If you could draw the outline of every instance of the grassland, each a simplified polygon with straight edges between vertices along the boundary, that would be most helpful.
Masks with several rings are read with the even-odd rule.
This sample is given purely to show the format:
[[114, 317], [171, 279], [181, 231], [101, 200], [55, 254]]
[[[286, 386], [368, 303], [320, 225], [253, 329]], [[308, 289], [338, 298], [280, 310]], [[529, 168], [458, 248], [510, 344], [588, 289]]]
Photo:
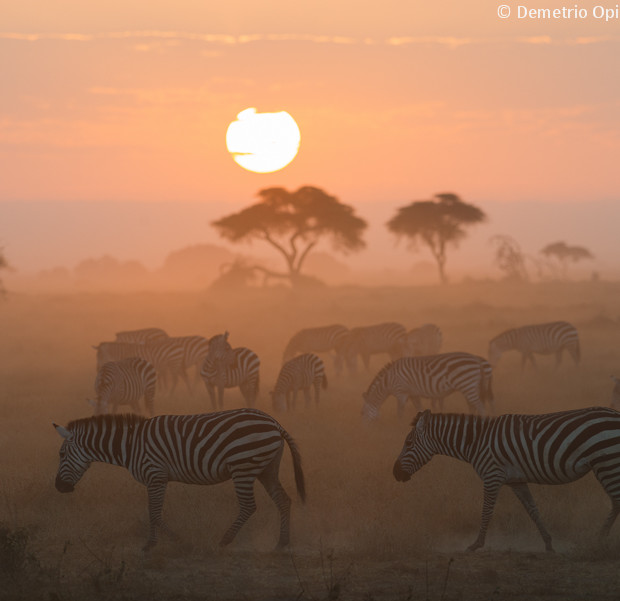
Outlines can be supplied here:
[[[277, 512], [260, 486], [256, 487], [258, 510], [231, 546], [222, 551], [216, 544], [237, 511], [231, 483], [206, 488], [170, 484], [164, 514], [179, 540], [165, 538], [147, 558], [141, 552], [148, 526], [145, 490], [124, 469], [94, 464], [70, 496], [58, 494], [54, 487], [60, 439], [50, 425], [89, 415], [95, 372], [95, 343], [112, 339], [116, 330], [161, 326], [172, 335], [230, 333], [232, 344], [252, 347], [262, 359], [260, 408], [271, 412], [268, 391], [275, 382], [286, 340], [299, 328], [339, 322], [349, 326], [396, 320], [411, 328], [432, 321], [444, 330], [444, 350], [464, 350], [485, 355], [489, 338], [510, 326], [556, 319], [570, 319], [581, 332], [583, 362], [576, 370], [567, 357], [557, 372], [551, 358], [541, 358], [539, 370], [521, 375], [517, 355], [506, 355], [495, 372], [496, 412], [543, 412], [610, 403], [612, 373], [620, 372], [620, 284], [596, 282], [513, 287], [491, 283], [418, 288], [329, 288], [321, 291], [257, 290], [249, 294], [171, 294], [11, 296], [0, 308], [0, 599], [43, 599], [68, 601], [90, 599], [245, 599], [358, 600], [620, 599], [620, 525], [616, 525], [609, 540], [601, 545], [595, 535], [608, 510], [608, 499], [591, 474], [573, 484], [557, 487], [531, 487], [558, 552], [548, 555], [532, 523], [509, 491], [502, 491], [484, 551], [471, 554], [463, 552], [478, 530], [482, 493], [480, 481], [468, 465], [439, 456], [404, 485], [394, 481], [390, 470], [409, 428], [414, 407], [399, 421], [393, 399], [384, 405], [379, 423], [366, 427], [360, 419], [361, 393], [386, 357], [373, 357], [371, 373], [336, 379], [328, 363], [329, 386], [319, 407], [303, 408], [278, 418], [300, 444], [308, 488], [308, 503], [293, 502], [291, 549], [276, 553]], [[193, 413], [211, 410], [201, 383], [192, 392], [180, 388], [156, 398], [157, 413]], [[282, 482], [294, 499], [291, 459], [286, 455], [281, 470]], [[465, 401], [458, 394], [448, 398], [446, 410], [466, 411]], [[227, 391], [226, 403], [229, 408], [242, 406], [238, 391]]]

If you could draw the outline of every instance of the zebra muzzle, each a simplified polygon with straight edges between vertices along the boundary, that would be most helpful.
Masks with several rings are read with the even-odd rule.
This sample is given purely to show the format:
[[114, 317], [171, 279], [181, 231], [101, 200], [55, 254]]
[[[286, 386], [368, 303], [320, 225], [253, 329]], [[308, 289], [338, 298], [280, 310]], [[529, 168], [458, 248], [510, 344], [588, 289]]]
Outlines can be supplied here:
[[55, 486], [58, 491], [62, 493], [69, 493], [74, 491], [74, 485], [70, 483], [66, 482], [62, 480], [57, 475], [55, 482]]
[[411, 479], [411, 474], [405, 471], [402, 467], [399, 461], [396, 461], [394, 465], [393, 472], [394, 477], [398, 481], [403, 482], [407, 481]]

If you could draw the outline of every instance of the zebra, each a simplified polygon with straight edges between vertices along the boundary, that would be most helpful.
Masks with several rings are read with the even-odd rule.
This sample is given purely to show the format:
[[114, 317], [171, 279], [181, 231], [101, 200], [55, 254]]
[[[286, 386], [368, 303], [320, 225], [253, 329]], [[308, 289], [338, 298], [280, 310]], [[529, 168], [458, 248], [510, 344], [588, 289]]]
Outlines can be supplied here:
[[317, 407], [320, 399], [320, 388], [327, 389], [327, 384], [324, 363], [316, 354], [306, 353], [292, 358], [283, 365], [279, 373], [272, 395], [274, 409], [281, 411], [293, 409], [295, 403], [298, 389], [302, 389], [307, 407], [310, 403], [310, 388], [314, 387], [314, 400]]
[[612, 375], [611, 378], [614, 382], [614, 387], [612, 393], [612, 399], [611, 406], [613, 409], [620, 410], [620, 379]]
[[608, 534], [620, 510], [620, 413], [610, 408], [591, 407], [582, 409], [539, 415], [508, 414], [495, 417], [449, 414], [433, 414], [428, 410], [417, 415], [393, 468], [394, 477], [399, 481], [406, 481], [436, 454], [450, 456], [470, 463], [482, 480], [484, 493], [481, 524], [478, 536], [468, 550], [473, 551], [484, 546], [486, 534], [500, 488], [505, 484], [511, 488], [536, 526], [549, 552], [553, 550], [551, 537], [545, 528], [527, 484], [562, 484], [577, 480], [592, 470], [612, 502], [612, 508], [600, 531], [601, 537]]
[[492, 368], [484, 358], [464, 352], [453, 352], [421, 357], [403, 357], [386, 364], [377, 374], [363, 395], [364, 402], [362, 414], [366, 419], [373, 420], [378, 417], [380, 406], [390, 394], [396, 397], [398, 414], [402, 416], [407, 400], [411, 399], [419, 409], [421, 397], [430, 398], [438, 402], [442, 409], [444, 398], [453, 392], [458, 391], [462, 393], [472, 411], [482, 415], [486, 414], [485, 403], [492, 409], [494, 403], [492, 388]]
[[143, 329], [122, 331], [116, 333], [116, 342], [142, 343], [147, 343], [161, 341], [170, 337], [168, 335], [163, 329], [152, 327]]
[[[258, 394], [259, 386], [260, 359], [255, 352], [245, 347], [232, 348], [227, 341], [228, 332], [222, 335], [217, 335], [209, 339], [209, 352], [205, 358], [200, 371], [200, 375], [204, 382], [214, 410], [223, 408], [223, 397], [225, 388], [239, 387], [245, 401], [250, 407], [254, 406]], [[215, 389], [218, 393], [216, 401]]]
[[[348, 332], [348, 328], [339, 324], [333, 325], [302, 329], [292, 336], [285, 348], [283, 355], [283, 363], [287, 362], [299, 353], [316, 352], [314, 353], [335, 351]], [[334, 357], [334, 364], [336, 367], [336, 357]]]
[[279, 549], [288, 545], [290, 537], [290, 499], [279, 480], [279, 467], [286, 441], [292, 455], [296, 487], [301, 500], [305, 501], [305, 488], [300, 451], [293, 439], [275, 419], [254, 408], [213, 413], [190, 415], [162, 415], [150, 418], [134, 415], [106, 415], [75, 420], [64, 427], [53, 424], [63, 440], [55, 486], [62, 493], [70, 493], [93, 461], [109, 463], [127, 468], [136, 480], [147, 487], [150, 527], [145, 552], [157, 543], [159, 529], [163, 527], [162, 512], [167, 484], [171, 481], [208, 485], [232, 480], [239, 505], [239, 514], [220, 540], [221, 547], [229, 544], [256, 509], [253, 487], [257, 478], [278, 508], [280, 519]]
[[209, 349], [209, 343], [206, 337], [196, 335], [173, 337], [169, 339], [182, 346], [183, 350], [183, 367], [184, 371], [194, 368], [196, 379], [198, 382], [200, 379], [200, 370]]
[[139, 400], [144, 397], [145, 411], [152, 417], [154, 413], [154, 399], [156, 387], [157, 375], [155, 370], [151, 363], [139, 357], [131, 357], [115, 361], [111, 361], [104, 364], [97, 374], [95, 384], [96, 400], [90, 402], [95, 410], [95, 415], [105, 414], [110, 412], [115, 413], [118, 405], [130, 405], [134, 413], [140, 413]]
[[365, 369], [369, 371], [370, 355], [387, 352], [392, 360], [402, 356], [407, 333], [405, 327], [399, 323], [393, 322], [386, 322], [374, 325], [351, 328], [348, 333], [340, 339], [336, 349], [338, 355], [336, 365], [338, 372], [344, 363], [351, 374], [356, 373], [357, 361], [357, 355], [361, 356]]
[[404, 344], [403, 354], [407, 356], [421, 356], [439, 354], [443, 339], [441, 329], [434, 324], [425, 324], [420, 327], [407, 331], [406, 338]]
[[183, 380], [189, 391], [190, 387], [184, 365], [184, 347], [173, 339], [168, 339], [153, 343], [138, 343], [104, 342], [94, 347], [97, 351], [97, 370], [99, 371], [104, 363], [132, 357], [140, 357], [150, 362], [156, 370], [159, 380], [164, 387], [169, 387], [171, 394], [176, 387], [179, 377]]
[[489, 344], [489, 360], [493, 367], [497, 364], [503, 352], [510, 350], [517, 350], [522, 354], [521, 367], [523, 372], [528, 358], [533, 367], [537, 367], [534, 354], [556, 354], [556, 369], [560, 365], [564, 348], [568, 351], [577, 366], [580, 361], [580, 344], [577, 330], [571, 323], [564, 321], [551, 322], [524, 326], [508, 330], [493, 338]]

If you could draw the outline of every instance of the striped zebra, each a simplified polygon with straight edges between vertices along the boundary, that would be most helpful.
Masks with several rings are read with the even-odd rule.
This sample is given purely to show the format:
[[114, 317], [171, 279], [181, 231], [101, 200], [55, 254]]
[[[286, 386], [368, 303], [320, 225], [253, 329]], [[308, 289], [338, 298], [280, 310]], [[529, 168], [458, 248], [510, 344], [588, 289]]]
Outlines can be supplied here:
[[[228, 342], [228, 331], [224, 334], [216, 335], [209, 339], [209, 351], [203, 362], [200, 373], [214, 409], [222, 409], [224, 389], [229, 388], [239, 387], [245, 402], [251, 407], [256, 403], [259, 387], [260, 359], [256, 353], [245, 347], [232, 348]], [[217, 400], [215, 393], [217, 388]]]
[[116, 342], [141, 343], [149, 343], [161, 341], [170, 337], [168, 335], [163, 329], [152, 327], [143, 329], [122, 331], [116, 333]]
[[398, 415], [402, 416], [407, 400], [411, 399], [419, 410], [421, 397], [430, 398], [442, 408], [444, 398], [455, 391], [461, 392], [472, 411], [482, 415], [486, 414], [485, 403], [492, 409], [493, 404], [492, 379], [492, 368], [484, 358], [464, 352], [453, 352], [422, 357], [404, 357], [386, 364], [377, 374], [363, 395], [364, 403], [362, 413], [365, 418], [372, 420], [378, 417], [380, 405], [391, 395], [395, 396], [397, 401]]
[[208, 485], [232, 480], [239, 505], [239, 514], [220, 541], [221, 546], [228, 545], [256, 509], [253, 487], [256, 479], [260, 481], [277, 507], [280, 515], [280, 531], [278, 547], [285, 547], [289, 542], [291, 501], [279, 480], [279, 467], [286, 441], [292, 455], [296, 487], [301, 500], [305, 500], [305, 486], [299, 449], [292, 438], [274, 418], [258, 410], [244, 409], [209, 414], [157, 416], [149, 419], [134, 415], [107, 415], [76, 420], [64, 427], [53, 424], [64, 440], [60, 450], [60, 460], [55, 484], [58, 491], [65, 493], [72, 492], [92, 461], [103, 462], [127, 468], [134, 478], [147, 487], [150, 529], [145, 551], [157, 544], [159, 529], [163, 527], [162, 512], [167, 484], [171, 481]]
[[104, 364], [98, 373], [95, 382], [96, 399], [90, 402], [94, 409], [96, 415], [116, 412], [118, 405], [130, 405], [133, 412], [142, 413], [138, 402], [144, 397], [145, 411], [152, 417], [154, 413], [154, 399], [156, 388], [157, 374], [151, 363], [139, 357], [132, 357], [116, 361], [111, 361]]
[[391, 359], [402, 357], [407, 332], [404, 326], [395, 322], [387, 322], [379, 324], [352, 328], [339, 342], [337, 346], [338, 357], [336, 364], [338, 373], [342, 370], [343, 365], [347, 366], [349, 373], [354, 374], [357, 370], [357, 355], [361, 356], [366, 371], [370, 370], [370, 358], [372, 354], [387, 353]]
[[157, 372], [159, 382], [172, 393], [176, 387], [179, 378], [183, 380], [189, 391], [190, 387], [184, 365], [184, 347], [173, 339], [169, 339], [154, 343], [138, 343], [104, 342], [94, 347], [97, 351], [97, 370], [100, 370], [104, 363], [115, 361], [131, 357], [140, 357], [150, 362]]
[[196, 381], [200, 381], [200, 371], [205, 358], [209, 349], [209, 343], [207, 338], [199, 335], [191, 335], [187, 336], [173, 337], [169, 339], [183, 347], [183, 368], [186, 373], [190, 369], [194, 369]]
[[611, 406], [613, 409], [620, 410], [620, 379], [612, 375], [611, 378], [614, 382], [614, 387], [612, 391], [612, 399]]
[[609, 408], [593, 407], [542, 415], [520, 415], [512, 414], [486, 418], [468, 415], [419, 413], [413, 422], [412, 428], [394, 465], [393, 473], [397, 481], [406, 481], [435, 455], [447, 455], [470, 463], [482, 480], [484, 495], [481, 524], [478, 536], [468, 550], [473, 551], [484, 546], [486, 534], [500, 488], [505, 484], [511, 488], [532, 519], [544, 541], [547, 551], [553, 551], [551, 537], [545, 528], [527, 484], [562, 484], [577, 480], [592, 470], [595, 476], [611, 499], [612, 508], [600, 531], [601, 536], [608, 534], [620, 510], [620, 413]]
[[316, 354], [306, 353], [288, 360], [281, 368], [272, 394], [273, 408], [279, 411], [290, 410], [294, 408], [298, 390], [302, 389], [307, 407], [310, 403], [310, 389], [314, 387], [314, 396], [315, 406], [319, 404], [321, 386], [325, 390], [327, 386], [327, 379], [323, 361]]
[[283, 363], [288, 361], [298, 354], [303, 353], [314, 353], [335, 351], [349, 330], [345, 326], [338, 324], [333, 325], [302, 329], [292, 336], [285, 348], [283, 356]]
[[556, 368], [560, 365], [563, 352], [566, 348], [577, 366], [580, 361], [580, 344], [577, 330], [573, 325], [565, 321], [551, 322], [524, 326], [508, 330], [493, 338], [489, 344], [489, 361], [495, 366], [504, 352], [511, 350], [519, 351], [522, 356], [521, 367], [524, 371], [528, 358], [534, 368], [536, 368], [535, 354], [556, 354]]
[[442, 333], [440, 328], [434, 324], [424, 324], [423, 326], [411, 330], [407, 332], [404, 344], [403, 354], [406, 356], [421, 356], [439, 354], [443, 339]]

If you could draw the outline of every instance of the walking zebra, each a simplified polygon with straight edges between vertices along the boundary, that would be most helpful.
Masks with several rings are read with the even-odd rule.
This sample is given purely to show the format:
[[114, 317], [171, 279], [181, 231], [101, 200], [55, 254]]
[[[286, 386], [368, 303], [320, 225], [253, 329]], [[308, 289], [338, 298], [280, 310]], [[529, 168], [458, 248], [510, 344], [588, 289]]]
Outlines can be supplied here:
[[134, 413], [142, 413], [139, 404], [140, 399], [144, 398], [145, 410], [152, 417], [154, 413], [154, 400], [157, 377], [154, 367], [147, 360], [137, 357], [132, 357], [116, 361], [111, 361], [104, 364], [97, 374], [95, 385], [96, 400], [91, 402], [97, 415], [116, 412], [118, 405], [130, 405]]
[[168, 339], [152, 343], [138, 343], [104, 342], [94, 347], [97, 351], [97, 370], [100, 370], [104, 363], [132, 357], [140, 357], [150, 362], [156, 370], [160, 383], [172, 393], [176, 387], [179, 377], [183, 380], [188, 389], [190, 388], [184, 365], [184, 347], [173, 339]]
[[345, 326], [338, 324], [302, 329], [292, 336], [285, 348], [283, 356], [283, 362], [290, 361], [297, 353], [302, 353], [315, 352], [313, 353], [335, 351], [338, 346], [346, 335], [348, 330]]
[[548, 551], [553, 551], [551, 537], [545, 527], [526, 483], [547, 484], [562, 484], [577, 480], [592, 470], [595, 476], [611, 499], [612, 508], [600, 531], [601, 536], [608, 534], [620, 510], [620, 413], [609, 408], [594, 407], [583, 409], [540, 415], [519, 415], [511, 414], [488, 418], [466, 415], [420, 413], [413, 422], [412, 428], [394, 465], [393, 472], [397, 481], [406, 481], [435, 455], [447, 455], [470, 463], [483, 481], [484, 497], [480, 530], [477, 538], [468, 550], [473, 551], [484, 546], [486, 534], [500, 488], [505, 484], [511, 488], [538, 529]]
[[[260, 360], [257, 354], [245, 347], [232, 348], [227, 341], [228, 331], [224, 334], [215, 336], [209, 339], [209, 351], [204, 360], [200, 373], [205, 385], [214, 409], [222, 409], [224, 389], [229, 388], [239, 387], [245, 401], [251, 408], [255, 404], [259, 388], [259, 382]], [[218, 393], [216, 401], [215, 389]]]
[[282, 367], [279, 373], [272, 395], [274, 409], [281, 411], [294, 409], [298, 390], [302, 389], [307, 407], [310, 403], [310, 388], [314, 387], [314, 396], [315, 406], [319, 403], [321, 387], [327, 389], [327, 380], [323, 361], [316, 354], [306, 353], [288, 360]]
[[522, 355], [521, 367], [524, 371], [528, 358], [535, 369], [536, 367], [534, 353], [541, 354], [556, 354], [556, 368], [560, 365], [564, 348], [568, 351], [577, 366], [580, 360], [580, 345], [577, 329], [571, 324], [564, 321], [553, 322], [524, 326], [508, 330], [500, 334], [491, 340], [489, 344], [489, 359], [492, 365], [497, 364], [503, 352], [510, 350], [518, 350]]
[[386, 364], [377, 374], [363, 395], [364, 401], [362, 413], [367, 419], [377, 419], [381, 405], [389, 395], [395, 396], [398, 404], [398, 415], [402, 416], [407, 400], [411, 399], [420, 409], [420, 397], [429, 398], [438, 403], [442, 409], [444, 397], [456, 391], [462, 392], [472, 412], [486, 414], [485, 403], [492, 408], [493, 404], [492, 379], [492, 368], [484, 358], [464, 352], [453, 352], [423, 357], [404, 357]]
[[299, 449], [292, 438], [274, 418], [258, 410], [242, 409], [209, 414], [157, 416], [149, 419], [134, 415], [107, 415], [76, 420], [64, 427], [53, 424], [64, 440], [60, 450], [60, 461], [55, 483], [57, 490], [64, 493], [71, 492], [93, 460], [126, 467], [134, 478], [147, 487], [150, 529], [145, 551], [157, 544], [158, 531], [162, 526], [162, 512], [167, 484], [171, 481], [206, 485], [215, 484], [232, 479], [239, 505], [238, 516], [219, 542], [222, 546], [230, 543], [243, 525], [256, 510], [253, 488], [256, 478], [260, 481], [277, 507], [280, 515], [279, 548], [289, 543], [291, 501], [279, 480], [279, 468], [285, 441], [291, 451], [297, 491], [301, 499], [305, 501], [305, 486]]
[[344, 363], [352, 375], [357, 369], [357, 355], [361, 356], [365, 368], [368, 372], [371, 354], [387, 353], [392, 360], [402, 356], [407, 332], [404, 326], [395, 322], [386, 322], [379, 324], [353, 328], [344, 336], [340, 340], [337, 346], [338, 357], [336, 365], [339, 372]]
[[143, 343], [148, 343], [160, 341], [170, 338], [168, 335], [163, 329], [152, 327], [141, 329], [116, 332], [116, 342]]
[[403, 354], [409, 356], [421, 356], [438, 354], [440, 351], [443, 337], [440, 328], [434, 324], [424, 324], [423, 326], [410, 330], [406, 335]]

